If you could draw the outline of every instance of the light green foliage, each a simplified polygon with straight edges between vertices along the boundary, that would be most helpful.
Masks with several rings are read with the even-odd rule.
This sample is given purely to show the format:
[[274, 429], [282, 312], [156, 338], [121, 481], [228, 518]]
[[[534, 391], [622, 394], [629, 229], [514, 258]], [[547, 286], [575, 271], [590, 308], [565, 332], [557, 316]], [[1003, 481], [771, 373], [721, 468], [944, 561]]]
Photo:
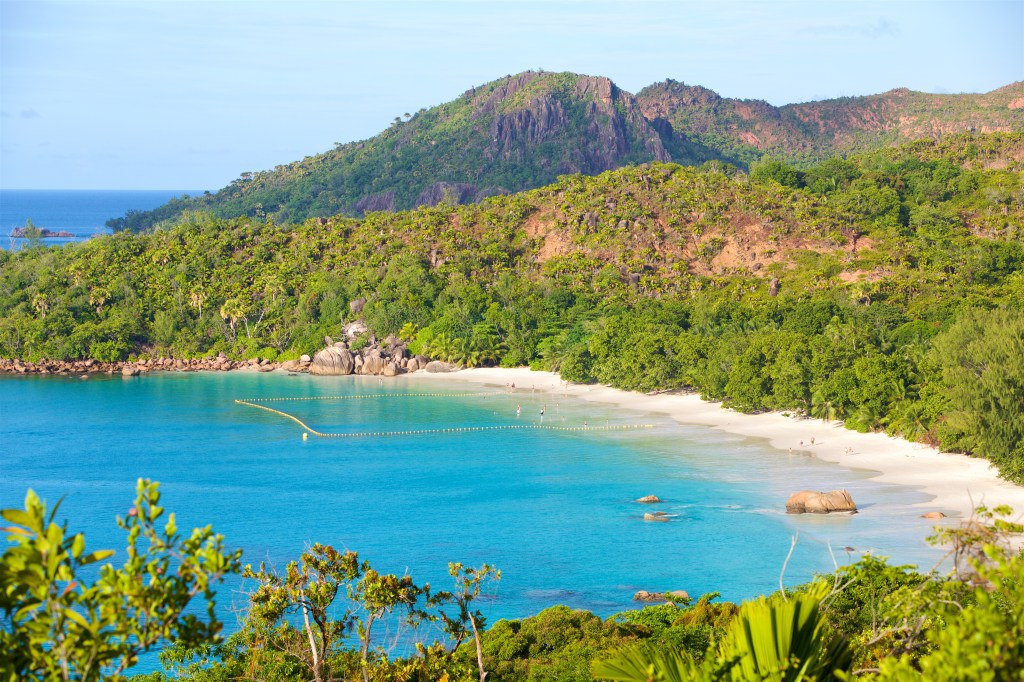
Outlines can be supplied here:
[[991, 552], [993, 565], [979, 569], [979, 577], [987, 581], [987, 587], [975, 590], [975, 602], [964, 607], [957, 617], [951, 618], [946, 627], [932, 630], [929, 639], [934, 649], [913, 664], [907, 657], [886, 660], [881, 667], [880, 680], [927, 680], [937, 682], [997, 682], [1024, 678], [1024, 571], [1024, 559]]
[[925, 632], [927, 648], [923, 655], [917, 656], [900, 652], [883, 660], [877, 679], [905, 682], [926, 680], [940, 682], [995, 682], [1024, 679], [1024, 552], [1011, 553], [1006, 540], [1024, 533], [1024, 525], [1012, 520], [1012, 510], [1006, 507], [990, 509], [980, 507], [973, 518], [959, 527], [943, 529], [935, 539], [950, 544], [957, 559], [954, 577], [964, 580], [962, 592], [927, 601], [920, 607], [936, 625]]
[[[414, 623], [427, 615], [416, 608], [417, 601], [428, 589], [416, 586], [409, 577], [378, 573], [366, 561], [360, 562], [355, 551], [338, 552], [331, 546], [316, 544], [298, 561], [289, 563], [283, 576], [261, 565], [259, 572], [247, 565], [243, 575], [258, 581], [258, 587], [251, 595], [250, 624], [261, 630], [270, 630], [287, 653], [305, 662], [308, 671], [316, 682], [332, 679], [333, 674], [344, 670], [344, 657], [338, 662], [338, 644], [347, 631], [354, 629], [359, 639], [358, 668], [363, 679], [369, 681], [372, 670], [387, 669], [389, 662], [382, 650], [370, 661], [373, 624], [397, 608], [405, 609], [409, 623]], [[301, 628], [293, 628], [285, 618], [290, 612], [301, 615]], [[258, 645], [254, 650], [256, 660], [264, 653]], [[347, 601], [337, 601], [340, 595]]]
[[[485, 682], [487, 677], [483, 655], [482, 636], [486, 623], [484, 615], [478, 610], [471, 610], [471, 604], [479, 597], [484, 584], [490, 581], [501, 581], [501, 571], [485, 563], [480, 569], [465, 566], [460, 563], [449, 563], [449, 574], [455, 579], [455, 592], [439, 592], [432, 597], [432, 603], [441, 606], [438, 613], [446, 635], [451, 639], [454, 650], [472, 633], [480, 682]], [[447, 604], [453, 604], [457, 610], [455, 617], [451, 615], [443, 608]]]
[[720, 661], [736, 661], [736, 666], [730, 670], [732, 680], [756, 679], [776, 682], [806, 680], [833, 680], [836, 672], [849, 670], [852, 655], [844, 638], [827, 639], [824, 619], [820, 612], [820, 602], [828, 587], [823, 584], [817, 588], [785, 598], [760, 599], [744, 604], [721, 646]]
[[[222, 627], [214, 612], [215, 587], [225, 575], [238, 572], [240, 551], [225, 552], [222, 537], [213, 533], [209, 526], [183, 536], [177, 529], [174, 514], [169, 514], [161, 530], [155, 525], [164, 516], [158, 484], [140, 478], [134, 505], [118, 525], [127, 532], [126, 562], [119, 568], [108, 562], [100, 567], [97, 580], [88, 584], [82, 570], [115, 555], [110, 549], [86, 553], [83, 534], [71, 534], [54, 520], [59, 503], [50, 512], [31, 489], [26, 496], [25, 509], [4, 509], [1, 514], [12, 526], [7, 528], [9, 544], [0, 563], [0, 610], [4, 615], [4, 626], [0, 633], [0, 674], [6, 679], [88, 680], [119, 679], [124, 670], [136, 662], [139, 654], [163, 643], [178, 641], [191, 646], [214, 640]], [[207, 602], [206, 617], [185, 611], [197, 599]]]
[[691, 680], [769, 680], [774, 682], [836, 679], [835, 674], [850, 669], [851, 655], [845, 640], [841, 638], [827, 640], [824, 620], [819, 610], [821, 600], [827, 590], [827, 585], [820, 584], [806, 592], [788, 596], [778, 595], [770, 599], [763, 598], [743, 604], [717, 647], [711, 647], [701, 664], [688, 652], [680, 650], [675, 652], [644, 646], [630, 648], [594, 664], [594, 674], [597, 678], [628, 682]]

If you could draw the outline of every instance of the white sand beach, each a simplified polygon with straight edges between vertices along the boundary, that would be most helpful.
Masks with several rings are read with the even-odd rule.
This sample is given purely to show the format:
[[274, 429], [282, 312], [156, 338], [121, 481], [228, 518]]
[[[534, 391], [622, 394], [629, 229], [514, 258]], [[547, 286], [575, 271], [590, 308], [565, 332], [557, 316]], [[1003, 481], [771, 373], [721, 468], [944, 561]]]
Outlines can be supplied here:
[[876, 479], [883, 482], [914, 487], [935, 498], [919, 505], [922, 512], [940, 511], [953, 518], [968, 518], [975, 507], [983, 503], [988, 507], [1006, 503], [1015, 510], [1015, 519], [1024, 516], [1024, 488], [999, 478], [996, 469], [983, 459], [941, 452], [934, 448], [878, 433], [861, 434], [844, 428], [841, 423], [785, 415], [778, 412], [749, 415], [722, 408], [720, 403], [703, 401], [698, 395], [673, 393], [650, 395], [629, 392], [602, 386], [565, 384], [556, 373], [531, 371], [527, 368], [481, 368], [434, 374], [419, 372], [407, 376], [414, 380], [456, 380], [502, 387], [514, 382], [517, 392], [555, 391], [588, 400], [665, 415], [682, 424], [707, 426], [735, 434], [766, 439], [777, 449], [810, 452], [819, 459], [858, 469], [878, 472]]

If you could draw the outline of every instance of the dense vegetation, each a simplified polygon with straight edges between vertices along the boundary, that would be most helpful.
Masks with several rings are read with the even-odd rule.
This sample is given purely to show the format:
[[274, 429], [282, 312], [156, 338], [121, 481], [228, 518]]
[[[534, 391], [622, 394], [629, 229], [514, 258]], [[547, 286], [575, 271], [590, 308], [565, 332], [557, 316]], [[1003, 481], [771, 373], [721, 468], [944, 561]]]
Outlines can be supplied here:
[[350, 317], [348, 302], [365, 296], [364, 319], [375, 335], [404, 334], [415, 351], [468, 364], [497, 363], [556, 370], [566, 379], [643, 391], [690, 388], [742, 411], [790, 410], [988, 457], [1012, 480], [1024, 480], [1024, 241], [1024, 134], [959, 136], [828, 162], [804, 171], [767, 158], [745, 172], [713, 162], [697, 169], [656, 163], [592, 177], [564, 176], [550, 187], [462, 206], [445, 204], [401, 213], [378, 212], [359, 220], [337, 217], [292, 225], [188, 213], [178, 225], [143, 235], [121, 233], [76, 245], [0, 253], [0, 356], [28, 360], [93, 358], [110, 362], [140, 355], [291, 358], [314, 351]]
[[[170, 643], [161, 653], [164, 671], [135, 677], [137, 682], [260, 680], [466, 681], [709, 680], [846, 680], [853, 679], [954, 681], [1019, 679], [1024, 670], [1024, 552], [1011, 553], [1006, 540], [1024, 527], [1005, 520], [1012, 510], [979, 508], [977, 517], [961, 527], [944, 530], [937, 539], [951, 545], [956, 567], [951, 575], [923, 574], [869, 555], [799, 588], [740, 604], [718, 603], [716, 593], [621, 613], [606, 619], [558, 605], [523, 620], [499, 620], [488, 629], [477, 603], [501, 573], [486, 565], [479, 569], [450, 565], [455, 589], [438, 591], [405, 575], [380, 574], [353, 552], [316, 544], [282, 572], [246, 566], [243, 573], [255, 582], [240, 629], [223, 641], [214, 608], [215, 589], [224, 577], [240, 571], [239, 552], [227, 552], [209, 527], [181, 535], [171, 513], [162, 530], [155, 525], [164, 513], [157, 484], [140, 479], [134, 508], [118, 524], [127, 531], [127, 560], [121, 569], [107, 562], [92, 583], [83, 567], [111, 557], [110, 549], [85, 555], [85, 539], [54, 520], [56, 513], [29, 491], [24, 509], [2, 509], [9, 543], [0, 559], [0, 672], [6, 680], [117, 680], [142, 652]], [[418, 628], [406, 631], [404, 651], [396, 653], [380, 638], [381, 623]], [[206, 616], [185, 610], [193, 599], [206, 603]]]
[[1024, 131], [1024, 109], [1017, 106], [1024, 94], [1024, 84], [1017, 83], [983, 95], [935, 95], [898, 89], [884, 94], [773, 107], [766, 102], [723, 98], [708, 89], [669, 81], [644, 88], [635, 98], [605, 78], [530, 71], [475, 87], [449, 103], [397, 117], [389, 128], [369, 140], [340, 144], [329, 151], [265, 171], [247, 172], [214, 194], [179, 198], [151, 212], [133, 212], [107, 223], [117, 229], [144, 230], [190, 211], [206, 211], [220, 217], [272, 218], [277, 222], [299, 222], [311, 217], [358, 216], [371, 211], [405, 209], [447, 201], [468, 204], [494, 194], [537, 188], [554, 182], [559, 175], [577, 173], [588, 175], [641, 162], [673, 161], [687, 166], [717, 159], [744, 169], [767, 153], [801, 168], [837, 156], [877, 149], [913, 139], [973, 131]]

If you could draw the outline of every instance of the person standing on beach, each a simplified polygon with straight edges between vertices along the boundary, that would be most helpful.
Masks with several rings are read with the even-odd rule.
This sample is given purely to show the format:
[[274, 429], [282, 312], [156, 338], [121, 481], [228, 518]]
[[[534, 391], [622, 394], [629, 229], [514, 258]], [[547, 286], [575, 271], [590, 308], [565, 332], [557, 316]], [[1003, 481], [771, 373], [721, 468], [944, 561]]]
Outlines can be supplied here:
[[520, 416], [521, 412], [521, 405], [517, 405], [516, 414], [517, 418]]

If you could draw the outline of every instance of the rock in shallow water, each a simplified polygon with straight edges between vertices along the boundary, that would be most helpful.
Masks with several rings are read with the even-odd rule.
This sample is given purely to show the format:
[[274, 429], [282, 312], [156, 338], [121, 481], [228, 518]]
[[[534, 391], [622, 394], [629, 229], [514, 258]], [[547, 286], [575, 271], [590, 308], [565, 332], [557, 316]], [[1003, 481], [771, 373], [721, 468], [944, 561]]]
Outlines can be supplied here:
[[825, 513], [842, 512], [857, 513], [857, 508], [848, 492], [844, 489], [827, 492], [801, 491], [792, 494], [786, 503], [786, 509], [788, 513]]

